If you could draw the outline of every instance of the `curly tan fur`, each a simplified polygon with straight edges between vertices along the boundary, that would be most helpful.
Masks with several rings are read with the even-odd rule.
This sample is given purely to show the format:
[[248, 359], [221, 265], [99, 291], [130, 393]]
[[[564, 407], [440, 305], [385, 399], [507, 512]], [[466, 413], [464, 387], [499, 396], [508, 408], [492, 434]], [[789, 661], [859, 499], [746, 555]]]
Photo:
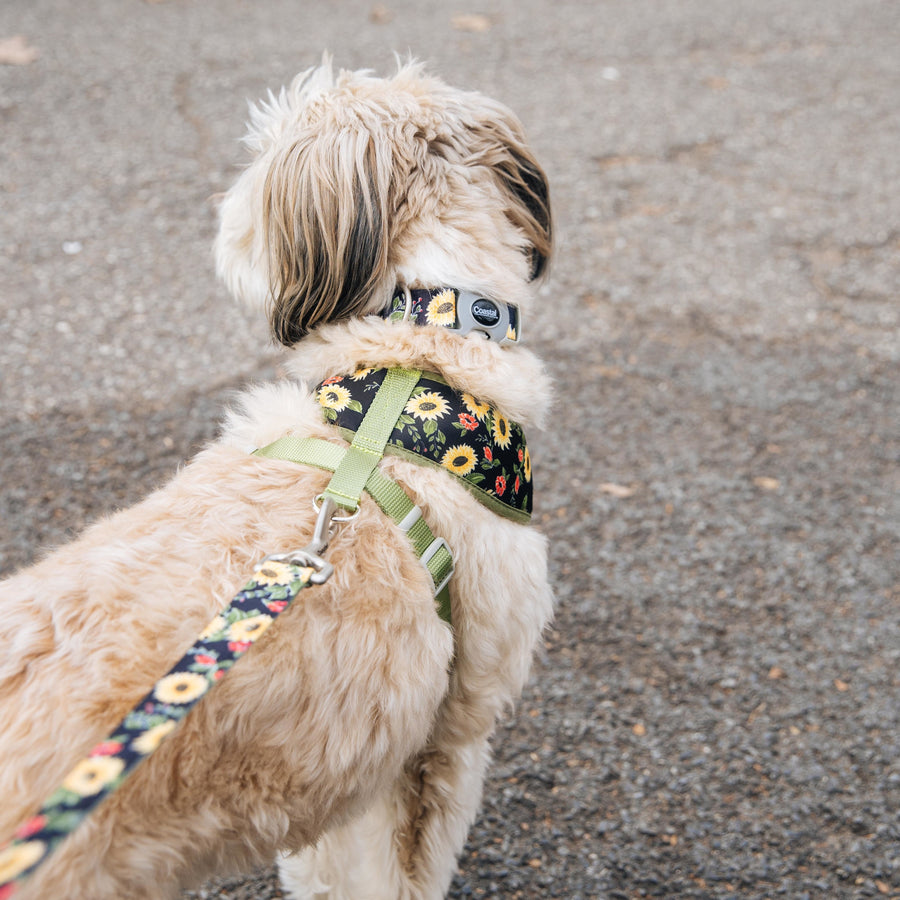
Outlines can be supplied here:
[[[306, 544], [314, 526], [310, 501], [328, 481], [325, 472], [252, 456], [247, 452], [287, 433], [337, 440], [307, 384], [361, 365], [421, 365], [527, 425], [541, 420], [550, 392], [541, 365], [527, 350], [368, 317], [385, 304], [395, 284], [459, 287], [519, 304], [526, 318], [536, 276], [551, 253], [546, 182], [510, 112], [490, 99], [449, 88], [410, 63], [388, 79], [331, 70], [328, 60], [253, 111], [247, 143], [254, 159], [222, 201], [217, 269], [236, 297], [268, 308], [274, 335], [290, 346], [290, 380], [249, 390], [225, 423], [222, 437], [143, 503], [92, 526], [82, 537], [0, 585], [0, 842], [37, 808], [78, 759], [108, 733], [240, 587], [261, 555]], [[210, 874], [241, 870], [282, 853], [282, 877], [291, 897], [366, 900], [443, 897], [477, 806], [495, 720], [522, 690], [535, 643], [551, 612], [544, 539], [531, 528], [501, 519], [482, 506], [447, 473], [388, 457], [381, 469], [400, 483], [453, 550], [457, 569], [451, 583], [453, 632], [437, 617], [429, 577], [400, 531], [365, 497], [358, 518], [339, 529], [327, 553], [336, 573], [326, 585], [305, 591], [148, 761], [74, 834], [16, 896], [35, 898], [172, 898]]]

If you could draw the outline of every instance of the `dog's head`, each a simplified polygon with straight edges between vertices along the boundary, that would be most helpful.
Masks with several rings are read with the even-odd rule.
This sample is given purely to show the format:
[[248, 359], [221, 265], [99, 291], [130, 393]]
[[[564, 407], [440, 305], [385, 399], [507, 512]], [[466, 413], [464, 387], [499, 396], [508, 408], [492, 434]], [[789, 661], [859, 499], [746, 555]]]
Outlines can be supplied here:
[[290, 86], [253, 109], [246, 143], [254, 158], [222, 201], [216, 250], [217, 270], [233, 294], [242, 300], [267, 307], [274, 336], [288, 346], [321, 323], [377, 312], [384, 306], [397, 283], [461, 287], [521, 305], [528, 297], [527, 284], [544, 272], [551, 250], [551, 221], [546, 178], [524, 141], [521, 125], [507, 108], [479, 94], [455, 90], [423, 74], [420, 64], [403, 64], [392, 78], [381, 79], [364, 72], [333, 72], [327, 57], [322, 66], [299, 75]]

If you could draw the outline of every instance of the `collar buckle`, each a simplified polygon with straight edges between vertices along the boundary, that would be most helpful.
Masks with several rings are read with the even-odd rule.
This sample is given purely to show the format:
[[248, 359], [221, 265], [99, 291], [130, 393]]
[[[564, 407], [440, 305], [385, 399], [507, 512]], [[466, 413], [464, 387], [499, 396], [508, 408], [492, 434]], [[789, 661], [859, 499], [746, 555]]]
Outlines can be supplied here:
[[519, 342], [521, 335], [521, 326], [518, 308], [514, 305], [488, 298], [473, 292], [452, 288], [418, 289], [411, 290], [405, 285], [399, 285], [395, 291], [390, 302], [382, 312], [382, 317], [391, 321], [410, 321], [414, 324], [443, 327], [461, 336], [465, 336], [471, 333], [480, 333], [499, 344]]
[[517, 308], [509, 304], [498, 302], [467, 291], [458, 291], [456, 312], [457, 324], [452, 330], [462, 335], [474, 332], [482, 333], [499, 344], [517, 342], [520, 338], [519, 316]]

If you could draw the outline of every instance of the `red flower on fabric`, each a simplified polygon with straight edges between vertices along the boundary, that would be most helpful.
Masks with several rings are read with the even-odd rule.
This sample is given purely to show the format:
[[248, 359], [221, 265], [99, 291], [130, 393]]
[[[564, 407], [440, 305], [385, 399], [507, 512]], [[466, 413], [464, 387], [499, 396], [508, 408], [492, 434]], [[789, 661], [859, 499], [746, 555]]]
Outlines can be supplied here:
[[229, 641], [227, 647], [233, 653], [241, 653], [246, 651], [253, 643], [249, 641]]
[[266, 605], [269, 610], [276, 614], [280, 613], [287, 607], [288, 603], [286, 600], [274, 600], [267, 603]]
[[502, 496], [505, 492], [506, 488], [506, 479], [502, 476], [497, 476], [495, 483], [495, 491], [498, 496]]
[[323, 381], [321, 385], [331, 385], [339, 383], [343, 381], [343, 376], [333, 376]]
[[18, 885], [14, 881], [0, 887], [0, 900], [7, 900], [13, 896], [14, 892], [18, 889]]
[[466, 413], [460, 413], [458, 416], [460, 422], [467, 430], [472, 431], [478, 427], [478, 420], [473, 415]]
[[208, 655], [202, 654], [198, 654], [195, 658], [196, 662], [202, 665], [214, 665], [217, 663], [217, 659]]
[[47, 821], [46, 815], [38, 815], [25, 822], [14, 834], [14, 838], [18, 840], [25, 839], [37, 833], [43, 829]]
[[121, 742], [115, 741], [105, 741], [93, 747], [90, 752], [90, 756], [107, 756], [114, 755], [120, 751], [123, 746]]
[[522, 462], [524, 458], [524, 453], [522, 448], [520, 447], [518, 450], [518, 454], [517, 454], [519, 463], [520, 462]]
[[225, 674], [225, 670], [221, 669], [213, 672], [213, 677], [214, 681], [220, 680]]
[[490, 447], [485, 446], [484, 451], [485, 459], [490, 462], [494, 461], [493, 460], [493, 456]]
[[520, 486], [520, 479], [518, 475], [517, 474], [514, 484], [514, 493], [518, 493]]

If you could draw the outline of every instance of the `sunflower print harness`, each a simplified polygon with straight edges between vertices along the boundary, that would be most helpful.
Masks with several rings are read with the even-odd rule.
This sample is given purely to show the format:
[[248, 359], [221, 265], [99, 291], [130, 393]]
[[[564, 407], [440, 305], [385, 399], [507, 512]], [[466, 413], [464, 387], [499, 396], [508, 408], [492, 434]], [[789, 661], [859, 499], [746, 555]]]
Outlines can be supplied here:
[[[511, 421], [496, 408], [466, 393], [452, 389], [441, 376], [433, 373], [422, 373], [387, 441], [384, 453], [403, 456], [450, 472], [481, 502], [504, 517], [524, 523], [530, 520], [533, 498], [531, 461], [522, 427]], [[384, 381], [388, 369], [363, 368], [351, 374], [328, 378], [317, 386], [316, 395], [327, 421], [335, 425], [346, 439], [352, 440], [373, 398]]]

